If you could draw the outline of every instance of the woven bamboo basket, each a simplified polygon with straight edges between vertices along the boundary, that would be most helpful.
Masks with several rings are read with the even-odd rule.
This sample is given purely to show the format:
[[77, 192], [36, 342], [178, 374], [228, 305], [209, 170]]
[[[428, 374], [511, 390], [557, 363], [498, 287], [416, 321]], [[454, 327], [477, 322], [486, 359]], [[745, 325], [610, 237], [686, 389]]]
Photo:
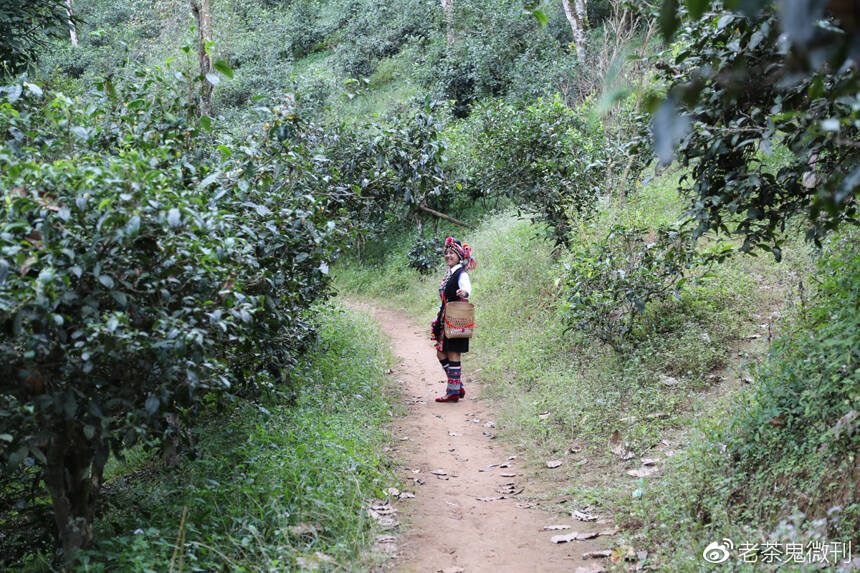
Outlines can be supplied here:
[[445, 337], [450, 339], [459, 338], [471, 338], [475, 325], [475, 308], [473, 304], [465, 301], [451, 302], [445, 305], [444, 328]]

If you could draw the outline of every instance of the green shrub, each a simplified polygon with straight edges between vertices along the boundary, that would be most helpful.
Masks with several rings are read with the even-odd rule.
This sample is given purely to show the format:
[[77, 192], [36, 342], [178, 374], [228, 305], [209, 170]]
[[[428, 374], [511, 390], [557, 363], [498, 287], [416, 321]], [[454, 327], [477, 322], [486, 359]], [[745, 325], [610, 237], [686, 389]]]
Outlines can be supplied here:
[[415, 269], [422, 275], [430, 273], [439, 267], [439, 262], [441, 258], [443, 241], [438, 237], [425, 238], [419, 236], [413, 243], [408, 253], [409, 262], [408, 266]]
[[378, 0], [357, 0], [349, 5], [345, 10], [351, 17], [339, 31], [340, 42], [336, 50], [341, 69], [349, 77], [356, 78], [372, 76], [380, 59], [397, 54], [403, 46], [412, 41], [428, 39], [437, 28], [440, 18], [441, 10], [437, 4], [419, 0], [401, 0], [397, 2]]
[[[558, 43], [546, 29], [537, 25], [534, 19], [523, 17], [523, 4], [515, 0], [496, 0], [489, 2], [482, 0], [458, 0], [454, 5], [452, 24], [454, 43], [449, 46], [440, 38], [434, 45], [435, 49], [428, 54], [428, 63], [423, 75], [423, 83], [444, 99], [455, 100], [454, 112], [456, 117], [467, 117], [473, 103], [487, 97], [504, 97], [510, 93], [513, 78], [517, 75], [525, 77], [530, 66], [535, 61], [551, 60], [560, 50]], [[550, 14], [556, 23], [558, 8]], [[543, 84], [540, 78], [532, 78], [536, 84]], [[443, 22], [440, 36], [446, 33]], [[526, 82], [518, 82], [517, 86], [523, 86]]]
[[297, 354], [313, 337], [305, 314], [312, 303], [327, 294], [327, 266], [346, 231], [334, 199], [315, 199], [312, 188], [280, 185], [280, 165], [292, 165], [298, 182], [309, 185], [314, 178], [297, 176], [309, 165], [296, 159], [297, 148], [258, 134], [241, 145], [210, 147], [211, 119], [195, 116], [186, 95], [196, 84], [183, 76], [139, 70], [132, 81], [116, 85], [105, 79], [92, 96], [79, 101], [25, 82], [4, 87], [0, 112], [0, 173], [4, 199], [0, 209], [0, 428], [3, 444], [0, 457], [11, 471], [21, 465], [42, 467], [67, 559], [90, 541], [90, 525], [102, 470], [109, 456], [138, 441], [156, 444], [169, 428], [169, 414], [193, 416], [206, 393], [217, 392], [229, 396], [254, 391], [260, 383], [288, 385]]
[[534, 213], [537, 220], [547, 224], [550, 236], [558, 246], [569, 244], [570, 221], [572, 217], [584, 217], [591, 213], [602, 190], [601, 185], [605, 178], [609, 149], [600, 123], [589, 116], [585, 105], [575, 110], [570, 108], [557, 96], [550, 100], [539, 99], [536, 103], [523, 108], [496, 100], [487, 101], [475, 110], [480, 126], [476, 144], [472, 150], [473, 177], [478, 179], [492, 193], [508, 195], [524, 208]]
[[703, 421], [688, 443], [690, 448], [668, 468], [667, 480], [646, 491], [631, 518], [660, 524], [648, 532], [651, 542], [659, 547], [660, 559], [670, 569], [682, 568], [683, 560], [700, 556], [706, 542], [724, 537], [747, 542], [805, 543], [819, 540], [842, 541], [856, 540], [860, 531], [860, 505], [858, 497], [857, 453], [860, 449], [860, 433], [857, 422], [860, 403], [860, 256], [855, 235], [850, 233], [830, 243], [819, 263], [817, 292], [811, 304], [802, 308], [794, 323], [773, 346], [769, 355], [755, 374], [755, 386], [725, 406], [729, 409]]
[[[367, 503], [394, 481], [390, 461], [384, 453], [383, 425], [390, 421], [385, 372], [390, 363], [384, 339], [369, 315], [334, 306], [315, 306], [318, 340], [298, 364], [303, 391], [289, 404], [276, 394], [268, 394], [257, 404], [243, 403], [226, 418], [222, 417], [194, 428], [196, 455], [182, 460], [181, 471], [159, 468], [152, 460], [140, 467], [125, 465], [118, 477], [107, 485], [102, 515], [96, 522], [96, 544], [82, 556], [81, 571], [164, 570], [172, 563], [179, 570], [179, 556], [173, 553], [181, 531], [185, 538], [181, 553], [185, 571], [209, 571], [234, 568], [255, 571], [307, 570], [316, 562], [322, 570], [370, 570], [369, 546], [373, 541], [373, 521], [366, 514]], [[325, 554], [320, 562], [316, 552]], [[183, 524], [183, 508], [188, 508]]]
[[662, 227], [653, 232], [615, 225], [603, 240], [583, 247], [573, 254], [570, 260], [561, 314], [568, 327], [589, 333], [618, 351], [622, 350], [630, 332], [637, 326], [637, 320], [649, 302], [677, 295], [685, 282], [684, 274], [697, 260], [694, 244], [689, 234], [670, 228]]

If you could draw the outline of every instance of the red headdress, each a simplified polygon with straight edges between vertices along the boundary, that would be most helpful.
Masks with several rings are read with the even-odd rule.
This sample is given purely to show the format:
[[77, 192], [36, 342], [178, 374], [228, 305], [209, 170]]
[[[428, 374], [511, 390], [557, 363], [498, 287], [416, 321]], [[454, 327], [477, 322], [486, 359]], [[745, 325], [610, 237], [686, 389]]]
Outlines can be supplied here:
[[445, 243], [445, 250], [450, 249], [455, 252], [463, 263], [465, 268], [468, 270], [473, 270], [476, 266], [476, 261], [472, 258], [470, 245], [461, 242], [451, 237], [447, 237]]

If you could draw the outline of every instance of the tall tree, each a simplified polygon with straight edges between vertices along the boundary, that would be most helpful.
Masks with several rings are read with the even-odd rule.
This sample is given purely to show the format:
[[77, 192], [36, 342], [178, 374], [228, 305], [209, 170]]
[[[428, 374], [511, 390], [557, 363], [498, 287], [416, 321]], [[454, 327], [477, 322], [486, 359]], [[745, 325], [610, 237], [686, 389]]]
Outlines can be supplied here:
[[454, 42], [453, 16], [454, 4], [454, 0], [441, 0], [441, 3], [446, 23], [447, 37], [447, 43], [450, 47]]
[[75, 48], [78, 44], [78, 37], [77, 32], [76, 25], [73, 19], [72, 4], [72, 0], [65, 0], [65, 6], [67, 11], [68, 17], [68, 23], [71, 43]]
[[199, 66], [201, 82], [201, 90], [198, 108], [200, 115], [211, 116], [211, 101], [213, 84], [217, 82], [216, 76], [212, 75], [212, 63], [208, 48], [212, 38], [211, 8], [210, 0], [190, 0], [191, 11], [196, 23], [197, 33]]
[[586, 39], [585, 32], [588, 26], [586, 7], [586, 0], [562, 0], [564, 10], [571, 27], [573, 33], [575, 46], [577, 54], [577, 58], [580, 62], [584, 61], [586, 52]]

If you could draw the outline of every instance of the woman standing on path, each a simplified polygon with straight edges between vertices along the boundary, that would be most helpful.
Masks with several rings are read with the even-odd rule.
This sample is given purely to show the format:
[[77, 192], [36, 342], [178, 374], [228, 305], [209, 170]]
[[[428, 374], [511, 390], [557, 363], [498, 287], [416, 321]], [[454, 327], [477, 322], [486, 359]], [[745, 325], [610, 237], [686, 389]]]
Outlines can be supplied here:
[[431, 337], [435, 342], [438, 358], [447, 375], [447, 387], [445, 396], [436, 398], [436, 402], [456, 402], [466, 394], [461, 380], [461, 354], [469, 351], [469, 338], [447, 339], [444, 334], [443, 315], [446, 303], [468, 300], [472, 289], [468, 271], [475, 268], [475, 262], [471, 257], [471, 246], [449, 237], [445, 241], [444, 259], [449, 268], [440, 284], [439, 295], [442, 301], [439, 312], [431, 327]]

